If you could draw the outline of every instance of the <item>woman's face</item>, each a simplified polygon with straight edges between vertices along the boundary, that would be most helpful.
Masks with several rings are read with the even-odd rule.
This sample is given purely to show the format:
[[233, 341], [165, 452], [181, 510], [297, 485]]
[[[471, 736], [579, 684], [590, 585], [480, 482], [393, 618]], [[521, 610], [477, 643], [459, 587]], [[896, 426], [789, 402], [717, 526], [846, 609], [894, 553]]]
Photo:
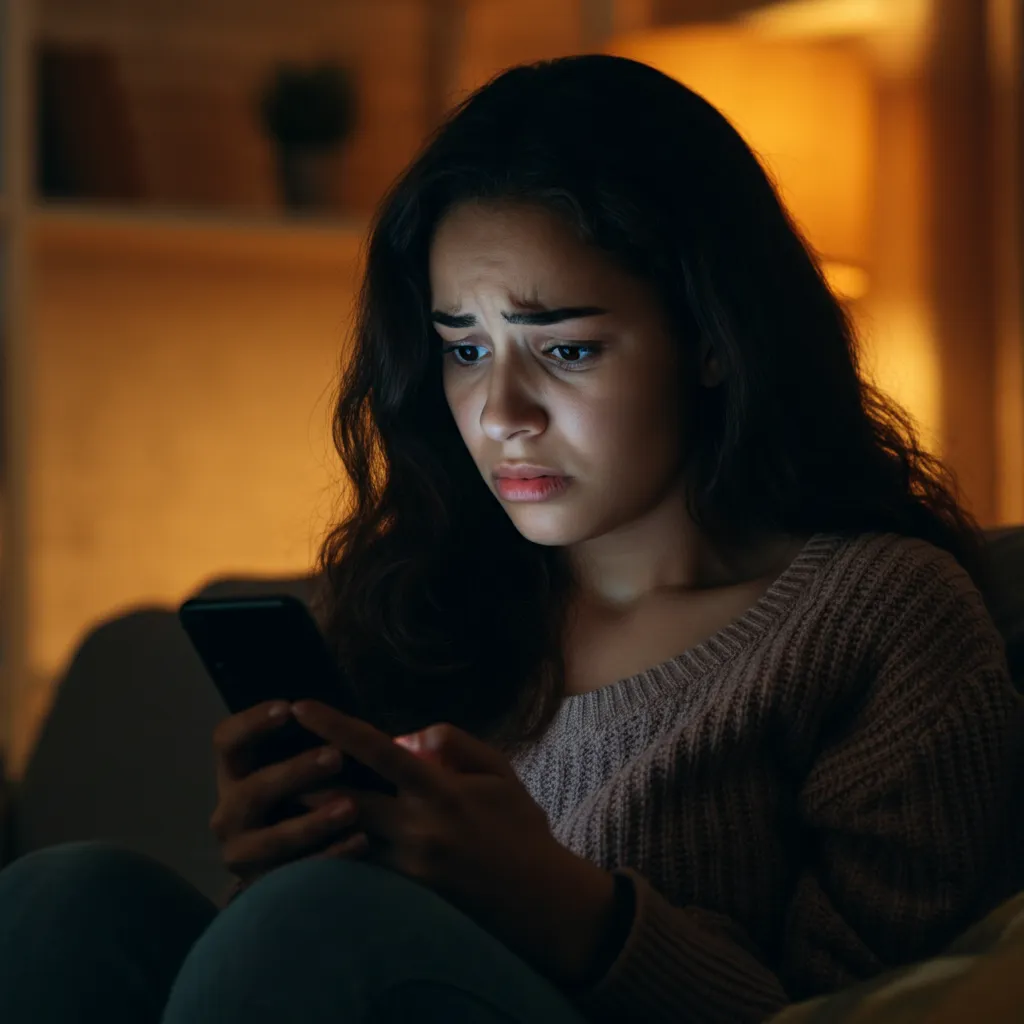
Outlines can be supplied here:
[[652, 288], [617, 268], [604, 254], [582, 243], [561, 219], [537, 205], [475, 202], [455, 206], [439, 224], [431, 249], [430, 270], [433, 317], [444, 355], [443, 388], [462, 437], [483, 478], [520, 532], [538, 544], [569, 546], [607, 535], [643, 519], [680, 487], [680, 430], [679, 353]]

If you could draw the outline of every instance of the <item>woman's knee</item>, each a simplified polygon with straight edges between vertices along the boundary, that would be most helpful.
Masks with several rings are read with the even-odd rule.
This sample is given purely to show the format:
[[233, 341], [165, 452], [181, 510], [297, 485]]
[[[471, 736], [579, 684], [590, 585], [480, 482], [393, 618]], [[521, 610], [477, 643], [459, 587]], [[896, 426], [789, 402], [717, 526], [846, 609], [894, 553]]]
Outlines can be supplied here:
[[436, 934], [442, 923], [449, 932], [453, 926], [476, 927], [430, 889], [394, 872], [365, 862], [323, 859], [309, 859], [286, 865], [267, 874], [238, 897], [222, 913], [202, 943], [208, 952], [221, 945], [236, 956], [243, 947], [251, 960], [274, 962], [294, 957], [302, 949], [331, 951], [329, 955], [361, 958], [369, 955], [371, 949], [403, 939], [412, 943], [417, 935]]
[[116, 879], [125, 879], [133, 883], [140, 874], [151, 874], [154, 867], [160, 869], [158, 863], [142, 854], [103, 841], [74, 841], [43, 848], [24, 855], [16, 860], [0, 873], [0, 880], [13, 884], [8, 881], [14, 877], [19, 881], [45, 879], [48, 884], [77, 886], [83, 883], [102, 885]]
[[0, 873], [0, 888], [19, 888], [25, 884], [45, 886], [48, 890], [58, 888], [72, 893], [87, 892], [105, 892], [109, 890], [132, 891], [175, 886], [176, 876], [157, 861], [141, 853], [100, 841], [76, 841], [44, 848], [20, 857]]
[[[270, 873], [233, 901], [192, 948], [173, 987], [164, 1024], [229, 1024], [276, 1019], [301, 1019], [313, 1023], [338, 1020], [404, 1019], [401, 1013], [381, 1016], [384, 1007], [397, 1010], [418, 996], [416, 986], [446, 991], [452, 1004], [524, 1007], [521, 1013], [478, 1014], [479, 1020], [577, 1020], [550, 985], [483, 928], [430, 889], [395, 872], [363, 862], [324, 860], [299, 861]], [[535, 1008], [557, 1007], [560, 1015], [533, 1013]]]
[[241, 915], [271, 916], [276, 920], [292, 917], [302, 918], [310, 912], [322, 921], [324, 909], [341, 910], [349, 922], [358, 922], [368, 917], [371, 921], [406, 920], [410, 917], [457, 912], [431, 889], [393, 871], [365, 862], [354, 860], [308, 859], [286, 865], [269, 873], [238, 897], [226, 913]]
[[23, 856], [0, 873], [0, 1015], [7, 1021], [105, 1020], [111, 1022], [157, 1020], [172, 982], [190, 948], [217, 913], [214, 905], [188, 883], [155, 860], [139, 853], [95, 841], [58, 845]]
[[249, 1019], [258, 1007], [300, 1012], [295, 1019], [336, 1019], [341, 1009], [360, 1020], [374, 994], [407, 976], [408, 971], [433, 975], [455, 947], [461, 950], [489, 937], [429, 889], [391, 871], [365, 863], [324, 859], [300, 861], [274, 870], [238, 897], [222, 912], [189, 953], [173, 988], [165, 1021], [181, 1022], [213, 1019], [208, 1008], [218, 1006], [225, 1024]]
[[56, 918], [70, 925], [78, 919], [93, 921], [96, 912], [104, 921], [119, 917], [152, 922], [152, 914], [159, 912], [172, 921], [176, 918], [200, 930], [216, 912], [213, 905], [188, 883], [162, 864], [145, 854], [100, 841], [78, 841], [47, 847], [22, 856], [0, 872], [0, 915], [6, 922], [16, 919], [19, 909], [39, 922]]

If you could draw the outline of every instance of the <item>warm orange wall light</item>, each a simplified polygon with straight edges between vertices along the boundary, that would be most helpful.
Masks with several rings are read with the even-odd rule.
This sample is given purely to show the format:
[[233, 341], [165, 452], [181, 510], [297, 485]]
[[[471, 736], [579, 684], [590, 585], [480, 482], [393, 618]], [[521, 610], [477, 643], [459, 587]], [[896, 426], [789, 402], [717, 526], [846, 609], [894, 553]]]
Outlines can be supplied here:
[[855, 46], [840, 41], [794, 40], [767, 37], [741, 24], [652, 30], [614, 37], [608, 51], [648, 63], [694, 89], [721, 110], [734, 124], [775, 177], [788, 208], [822, 258], [824, 268], [835, 290], [846, 299], [861, 299], [869, 289], [868, 253], [871, 219], [875, 118], [870, 70], [866, 56]]
[[[644, 31], [613, 38], [609, 51], [648, 63], [698, 91], [730, 119], [773, 174], [788, 208], [818, 253], [833, 290], [848, 303], [862, 342], [864, 373], [910, 412], [927, 447], [941, 449], [942, 397], [941, 376], [929, 303], [902, 279], [920, 262], [914, 227], [921, 216], [921, 166], [914, 160], [917, 124], [895, 123], [878, 108], [875, 58], [855, 33], [878, 29], [885, 16], [915, 14], [917, 0], [901, 0], [889, 7], [852, 1], [843, 3], [796, 3], [765, 9], [762, 15], [727, 24]], [[876, 191], [882, 173], [885, 192]]]

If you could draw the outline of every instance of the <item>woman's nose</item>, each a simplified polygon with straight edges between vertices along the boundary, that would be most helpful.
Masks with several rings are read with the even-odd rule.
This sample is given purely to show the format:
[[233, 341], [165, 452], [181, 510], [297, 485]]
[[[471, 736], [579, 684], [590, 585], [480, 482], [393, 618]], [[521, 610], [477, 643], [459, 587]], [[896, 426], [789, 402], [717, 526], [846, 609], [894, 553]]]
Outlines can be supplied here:
[[542, 404], [516, 375], [504, 370], [492, 374], [488, 384], [488, 391], [480, 419], [482, 429], [490, 440], [501, 442], [519, 435], [531, 436], [542, 433], [547, 426], [548, 416]]

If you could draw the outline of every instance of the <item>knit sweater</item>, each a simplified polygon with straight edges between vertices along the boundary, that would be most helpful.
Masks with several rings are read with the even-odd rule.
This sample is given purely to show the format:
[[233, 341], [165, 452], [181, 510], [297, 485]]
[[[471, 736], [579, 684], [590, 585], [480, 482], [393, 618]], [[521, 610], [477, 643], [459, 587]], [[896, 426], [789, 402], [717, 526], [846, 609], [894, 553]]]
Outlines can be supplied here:
[[931, 956], [1006, 892], [1024, 886], [1024, 848], [1018, 847], [1024, 740], [1024, 701], [1011, 686], [1002, 642], [972, 581], [952, 557], [925, 542], [872, 533], [852, 538], [816, 535], [753, 607], [703, 643], [657, 666], [598, 690], [566, 697], [548, 732], [512, 760], [517, 774], [547, 814], [556, 838], [568, 848], [628, 879], [636, 896], [632, 924], [616, 961], [598, 985], [574, 997], [592, 1021], [712, 1024], [762, 1021], [788, 1002], [841, 988], [892, 966]]

